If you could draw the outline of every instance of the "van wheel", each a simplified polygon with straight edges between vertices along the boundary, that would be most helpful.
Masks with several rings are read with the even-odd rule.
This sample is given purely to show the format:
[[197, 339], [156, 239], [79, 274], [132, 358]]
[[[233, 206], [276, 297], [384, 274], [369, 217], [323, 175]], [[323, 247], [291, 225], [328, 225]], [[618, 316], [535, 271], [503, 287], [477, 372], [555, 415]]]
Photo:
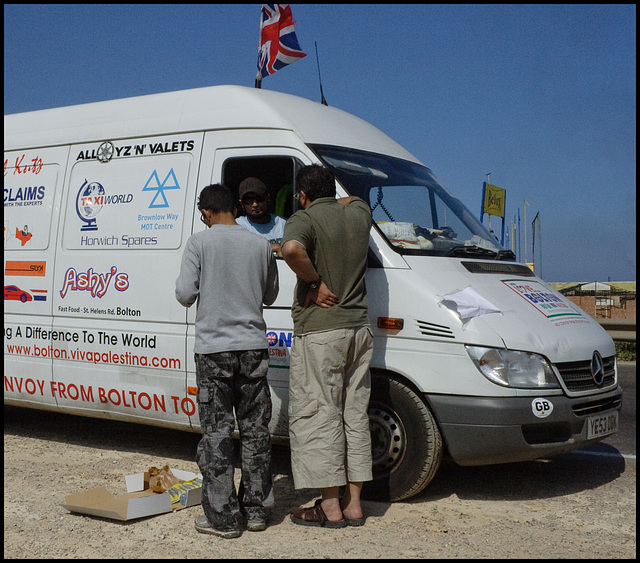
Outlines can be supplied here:
[[403, 500], [419, 493], [430, 483], [439, 468], [443, 454], [443, 445], [442, 438], [434, 418], [428, 407], [412, 389], [395, 379], [378, 374], [372, 374], [372, 389], [369, 410], [370, 429], [372, 441], [373, 467], [373, 480], [364, 484], [363, 497], [387, 502]]

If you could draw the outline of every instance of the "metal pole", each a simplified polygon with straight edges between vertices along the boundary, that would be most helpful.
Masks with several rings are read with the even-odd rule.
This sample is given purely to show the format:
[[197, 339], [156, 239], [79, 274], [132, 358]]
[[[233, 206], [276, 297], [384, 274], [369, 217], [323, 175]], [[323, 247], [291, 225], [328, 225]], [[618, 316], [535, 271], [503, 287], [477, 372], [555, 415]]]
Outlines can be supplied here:
[[525, 263], [527, 263], [527, 243], [526, 226], [527, 222], [526, 215], [526, 206], [529, 205], [527, 201], [525, 199], [524, 202], [524, 243], [525, 248], [524, 253], [525, 259]]
[[539, 275], [542, 279], [542, 256], [541, 235], [541, 220], [539, 216], [539, 211], [538, 213], [538, 224], [539, 246], [539, 252], [540, 270]]

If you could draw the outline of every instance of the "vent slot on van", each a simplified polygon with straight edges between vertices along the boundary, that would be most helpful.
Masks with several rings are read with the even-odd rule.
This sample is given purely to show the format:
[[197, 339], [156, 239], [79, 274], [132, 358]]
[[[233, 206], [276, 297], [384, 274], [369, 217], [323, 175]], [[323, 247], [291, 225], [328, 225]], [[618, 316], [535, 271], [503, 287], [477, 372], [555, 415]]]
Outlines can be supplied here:
[[600, 412], [604, 412], [620, 408], [622, 400], [621, 396], [611, 397], [590, 402], [577, 404], [572, 407], [576, 416], [586, 416], [599, 413]]
[[469, 272], [476, 274], [488, 273], [489, 274], [502, 274], [515, 275], [529, 277], [534, 277], [534, 272], [528, 267], [523, 265], [497, 262], [496, 263], [476, 262], [463, 261], [462, 264]]
[[452, 331], [449, 327], [423, 321], [417, 320], [417, 325], [418, 329], [423, 335], [430, 336], [434, 336], [444, 338], [455, 338]]

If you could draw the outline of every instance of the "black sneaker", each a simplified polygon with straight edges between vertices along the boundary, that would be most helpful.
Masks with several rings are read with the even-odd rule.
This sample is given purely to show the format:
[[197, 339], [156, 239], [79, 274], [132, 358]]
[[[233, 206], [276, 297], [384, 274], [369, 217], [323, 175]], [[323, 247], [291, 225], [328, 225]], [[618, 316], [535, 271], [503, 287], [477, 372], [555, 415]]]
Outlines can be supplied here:
[[234, 528], [227, 530], [218, 530], [211, 525], [205, 515], [195, 517], [195, 527], [198, 532], [217, 536], [226, 539], [236, 538], [240, 536], [241, 532], [239, 528]]
[[266, 522], [266, 518], [254, 517], [247, 520], [247, 531], [264, 531], [267, 526]]

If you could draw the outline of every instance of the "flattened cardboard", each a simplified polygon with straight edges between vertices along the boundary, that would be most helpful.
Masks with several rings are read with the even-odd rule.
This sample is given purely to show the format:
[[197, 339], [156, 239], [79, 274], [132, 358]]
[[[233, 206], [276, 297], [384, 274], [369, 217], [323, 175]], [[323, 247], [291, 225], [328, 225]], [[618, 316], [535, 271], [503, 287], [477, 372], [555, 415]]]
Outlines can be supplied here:
[[123, 521], [155, 515], [172, 511], [172, 504], [168, 493], [159, 494], [149, 490], [130, 493], [117, 497], [102, 486], [75, 494], [66, 496], [63, 507], [70, 511]]
[[[66, 496], [63, 507], [69, 511], [123, 521], [127, 521], [169, 512], [196, 505], [201, 503], [202, 488], [191, 489], [180, 495], [179, 501], [172, 504], [169, 493], [156, 493], [148, 488], [149, 476], [146, 472], [126, 476], [127, 494], [116, 497], [104, 487], [98, 487], [74, 494]], [[171, 469], [172, 473], [184, 482], [202, 476], [191, 472]]]

